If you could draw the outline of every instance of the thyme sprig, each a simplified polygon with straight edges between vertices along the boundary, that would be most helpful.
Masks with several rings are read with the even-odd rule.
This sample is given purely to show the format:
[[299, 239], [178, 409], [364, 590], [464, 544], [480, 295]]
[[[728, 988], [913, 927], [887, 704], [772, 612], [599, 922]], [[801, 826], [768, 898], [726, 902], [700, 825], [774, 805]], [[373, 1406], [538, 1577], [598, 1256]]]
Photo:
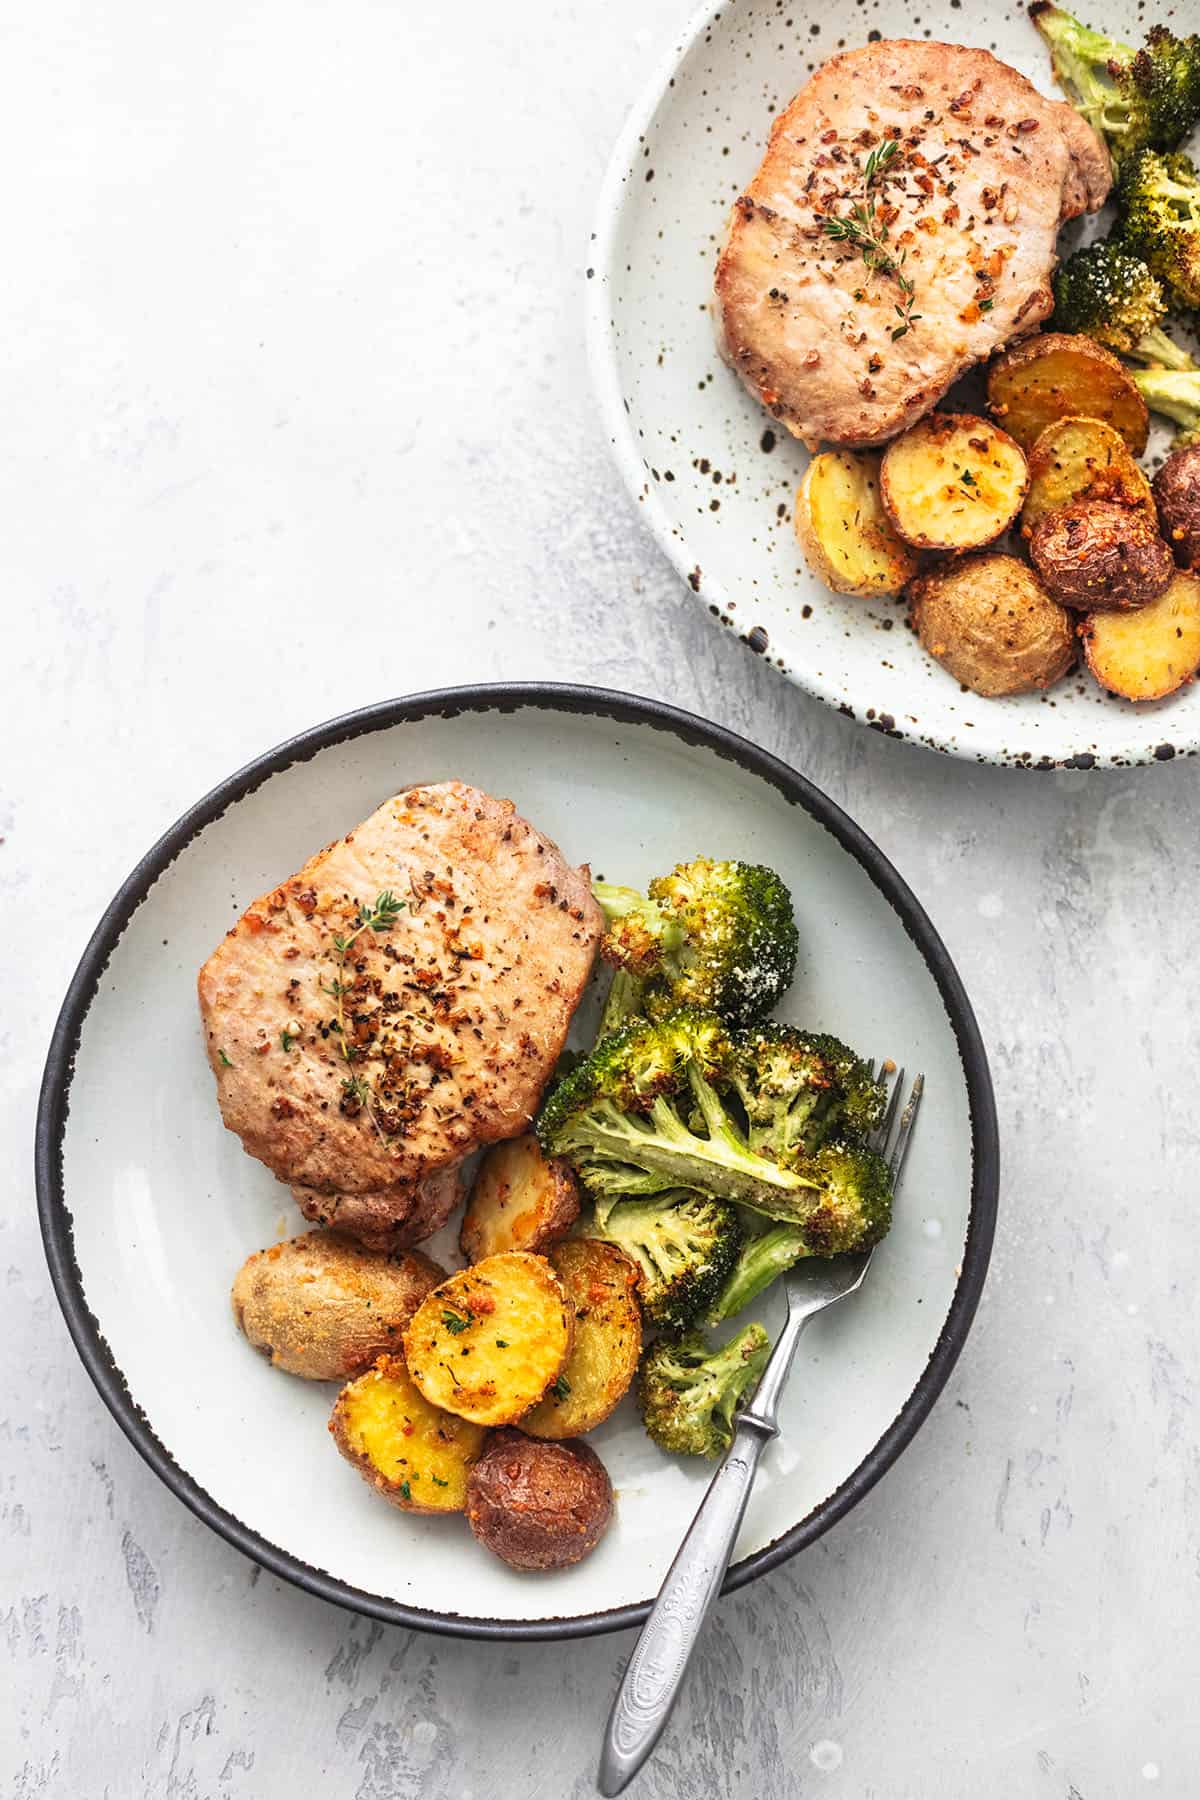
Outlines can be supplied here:
[[[337, 974], [327, 990], [336, 998], [336, 1017], [333, 1023], [342, 1056], [347, 1064], [352, 1064], [359, 1054], [358, 1047], [348, 1042], [344, 1006], [346, 987], [345, 973], [347, 959], [355, 942], [367, 931], [379, 934], [391, 929], [406, 904], [389, 890], [382, 890], [371, 907], [358, 902], [355, 927], [349, 934], [334, 935], [332, 942], [337, 961]], [[359, 1105], [365, 1111], [382, 1142], [386, 1143], [386, 1137], [374, 1112], [370, 1087], [361, 1076], [353, 1073], [342, 1083], [343, 1100]]]
[[905, 272], [907, 249], [896, 255], [890, 245], [887, 220], [876, 209], [876, 189], [892, 165], [900, 149], [899, 139], [887, 139], [870, 152], [863, 169], [863, 199], [854, 203], [846, 215], [827, 214], [821, 220], [823, 232], [834, 241], [848, 243], [858, 249], [868, 273], [894, 278], [903, 300], [894, 307], [900, 322], [890, 331], [893, 343], [904, 337], [920, 316], [913, 313], [915, 285]]

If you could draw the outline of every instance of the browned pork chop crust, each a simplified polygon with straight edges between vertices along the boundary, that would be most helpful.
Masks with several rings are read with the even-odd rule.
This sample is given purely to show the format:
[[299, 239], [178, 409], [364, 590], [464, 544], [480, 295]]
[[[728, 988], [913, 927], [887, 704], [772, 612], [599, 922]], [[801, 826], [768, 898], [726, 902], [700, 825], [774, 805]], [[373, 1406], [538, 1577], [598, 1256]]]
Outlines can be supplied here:
[[[603, 922], [584, 869], [569, 868], [556, 847], [505, 802], [456, 781], [402, 792], [250, 907], [199, 972], [201, 1013], [223, 1118], [250, 1152], [293, 1186], [304, 1212], [387, 1248], [416, 1241], [441, 1225], [459, 1195], [455, 1167], [475, 1148], [527, 1129], [565, 1040], [570, 1017], [590, 974]], [[382, 929], [359, 928], [360, 917], [388, 892], [401, 904]]]
[[[1068, 106], [1044, 98], [1024, 77], [985, 51], [931, 42], [892, 39], [840, 54], [821, 67], [773, 125], [766, 155], [746, 193], [737, 200], [715, 275], [715, 314], [723, 353], [748, 387], [792, 434], [814, 447], [821, 441], [859, 447], [884, 442], [921, 417], [971, 365], [1037, 326], [1051, 311], [1057, 232], [1062, 220], [1101, 205], [1112, 183], [1107, 151], [1090, 127]], [[876, 220], [887, 225], [886, 253], [904, 262], [893, 272], [866, 266], [860, 245], [830, 236], [827, 225], [864, 203], [866, 159], [890, 138], [899, 143], [871, 190]]]

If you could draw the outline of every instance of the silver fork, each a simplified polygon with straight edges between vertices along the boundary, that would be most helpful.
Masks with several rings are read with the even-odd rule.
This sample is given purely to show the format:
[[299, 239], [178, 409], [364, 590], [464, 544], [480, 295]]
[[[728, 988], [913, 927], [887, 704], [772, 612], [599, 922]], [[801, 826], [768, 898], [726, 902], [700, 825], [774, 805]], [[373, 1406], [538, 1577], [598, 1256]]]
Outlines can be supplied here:
[[[801, 1334], [812, 1317], [861, 1288], [874, 1251], [859, 1254], [800, 1260], [784, 1276], [788, 1316], [750, 1404], [736, 1415], [734, 1436], [670, 1569], [628, 1663], [608, 1720], [598, 1776], [599, 1793], [611, 1797], [621, 1793], [652, 1751], [669, 1718], [708, 1613], [721, 1589], [764, 1447], [778, 1433], [777, 1408]], [[898, 1121], [896, 1115], [905, 1077], [902, 1069], [893, 1083], [883, 1123], [871, 1143], [888, 1160], [894, 1194], [897, 1190], [924, 1086], [924, 1075], [917, 1075]]]

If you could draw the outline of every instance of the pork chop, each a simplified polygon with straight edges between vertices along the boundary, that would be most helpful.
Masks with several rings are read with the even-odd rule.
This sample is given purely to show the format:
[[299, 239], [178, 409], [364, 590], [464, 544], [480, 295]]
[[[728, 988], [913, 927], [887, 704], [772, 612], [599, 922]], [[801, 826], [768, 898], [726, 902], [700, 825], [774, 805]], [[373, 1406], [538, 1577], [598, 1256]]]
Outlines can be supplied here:
[[592, 967], [603, 922], [585, 870], [568, 867], [557, 848], [504, 801], [456, 781], [403, 791], [248, 909], [199, 972], [200, 1005], [222, 1116], [249, 1152], [293, 1186], [304, 1213], [389, 1249], [436, 1230], [458, 1199], [457, 1166], [476, 1147], [526, 1131], [564, 1043], [570, 1019]]
[[[1043, 97], [1023, 76], [985, 51], [932, 42], [891, 39], [840, 54], [819, 68], [772, 127], [767, 153], [749, 187], [735, 204], [715, 278], [715, 315], [722, 352], [745, 383], [787, 430], [814, 449], [821, 441], [854, 447], [882, 443], [921, 417], [970, 366], [1038, 325], [1051, 312], [1056, 236], [1062, 220], [1101, 206], [1111, 186], [1110, 160], [1100, 139], [1070, 106]], [[865, 252], [857, 226], [887, 231], [875, 253]], [[875, 152], [875, 175], [867, 186], [867, 164]]]

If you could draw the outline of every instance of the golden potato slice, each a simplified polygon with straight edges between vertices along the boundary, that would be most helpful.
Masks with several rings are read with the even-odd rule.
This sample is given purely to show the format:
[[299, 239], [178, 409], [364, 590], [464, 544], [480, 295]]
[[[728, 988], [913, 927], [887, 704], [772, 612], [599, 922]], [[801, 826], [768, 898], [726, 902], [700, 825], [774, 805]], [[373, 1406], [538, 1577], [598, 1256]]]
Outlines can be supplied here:
[[1050, 332], [1027, 338], [998, 357], [989, 370], [987, 385], [989, 410], [1024, 449], [1032, 447], [1043, 430], [1060, 418], [1084, 416], [1105, 420], [1119, 432], [1135, 455], [1143, 453], [1148, 439], [1149, 413], [1137, 387], [1117, 357], [1088, 337]]
[[355, 1241], [335, 1233], [316, 1230], [250, 1255], [235, 1278], [231, 1296], [235, 1320], [249, 1342], [281, 1370], [307, 1379], [340, 1381], [370, 1366], [380, 1353], [400, 1347], [404, 1328], [426, 1294], [445, 1279], [445, 1271], [418, 1251], [405, 1251], [390, 1256], [368, 1250]]
[[405, 1359], [413, 1381], [429, 1401], [478, 1424], [496, 1426], [514, 1422], [533, 1407], [560, 1374], [571, 1350], [575, 1311], [551, 1265], [543, 1257], [523, 1252], [506, 1252], [491, 1256], [451, 1277], [422, 1301], [405, 1334]]
[[579, 1238], [562, 1243], [548, 1254], [575, 1310], [574, 1346], [561, 1373], [540, 1403], [520, 1421], [520, 1430], [535, 1438], [560, 1440], [593, 1430], [613, 1411], [634, 1380], [641, 1348], [641, 1315], [637, 1300], [638, 1270], [617, 1246], [595, 1239]]
[[1019, 512], [1028, 484], [1027, 460], [1017, 442], [987, 420], [968, 414], [932, 413], [888, 445], [882, 461], [881, 488], [884, 507], [896, 531], [917, 548], [961, 552], [982, 547], [1004, 532]]
[[338, 1395], [328, 1427], [340, 1451], [390, 1503], [405, 1511], [424, 1513], [465, 1511], [468, 1475], [483, 1451], [486, 1434], [482, 1428], [430, 1404], [414, 1385], [400, 1356], [385, 1356]]
[[817, 454], [810, 462], [796, 497], [795, 531], [811, 570], [834, 592], [868, 598], [898, 594], [916, 571], [916, 561], [909, 548], [897, 537], [884, 511], [879, 487], [880, 456], [841, 450]]
[[1046, 688], [1067, 672], [1077, 657], [1075, 631], [1068, 611], [1048, 595], [1031, 569], [1017, 558], [993, 553], [971, 557], [931, 570], [908, 586], [913, 627], [926, 651], [967, 688], [988, 698]]
[[1193, 679], [1200, 667], [1200, 577], [1179, 572], [1161, 597], [1136, 611], [1090, 614], [1081, 627], [1087, 664], [1098, 681], [1111, 692], [1132, 701], [1163, 699]]
[[1149, 482], [1119, 432], [1104, 420], [1070, 416], [1055, 421], [1039, 435], [1029, 454], [1030, 485], [1022, 511], [1022, 529], [1029, 536], [1047, 515], [1083, 499], [1105, 500], [1136, 507], [1154, 517], [1154, 502]]
[[542, 1252], [565, 1237], [580, 1211], [578, 1187], [573, 1170], [564, 1158], [545, 1158], [536, 1136], [532, 1133], [494, 1145], [481, 1160], [460, 1230], [460, 1248], [469, 1261], [477, 1262], [488, 1256], [510, 1250]]

